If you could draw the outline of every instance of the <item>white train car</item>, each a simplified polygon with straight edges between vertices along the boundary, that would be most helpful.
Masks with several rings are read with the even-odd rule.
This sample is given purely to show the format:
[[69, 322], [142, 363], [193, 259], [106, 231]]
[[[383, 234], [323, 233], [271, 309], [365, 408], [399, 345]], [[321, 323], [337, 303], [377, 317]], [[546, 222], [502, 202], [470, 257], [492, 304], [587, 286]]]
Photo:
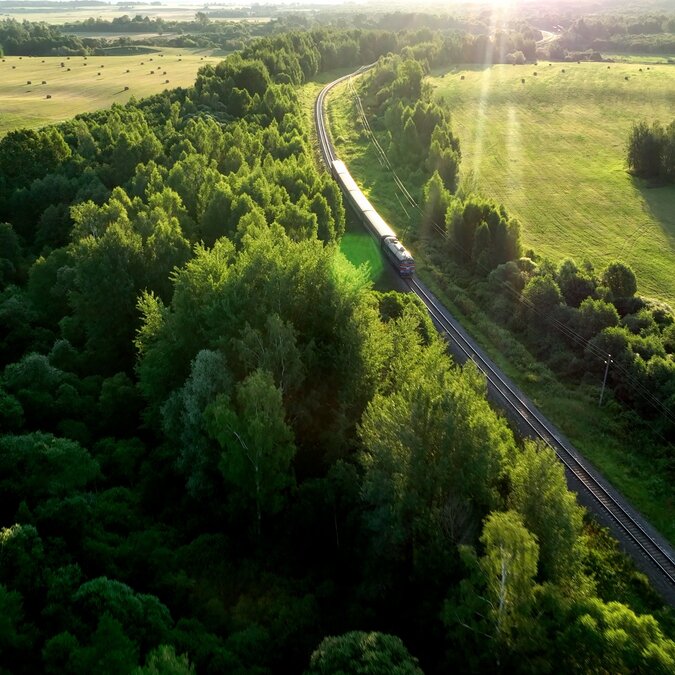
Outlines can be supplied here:
[[339, 184], [349, 202], [366, 227], [378, 241], [383, 251], [390, 261], [394, 265], [401, 276], [411, 276], [415, 270], [414, 259], [398, 240], [395, 233], [391, 228], [377, 212], [369, 201], [358, 187], [351, 175], [342, 161], [334, 160], [331, 165], [332, 173]]

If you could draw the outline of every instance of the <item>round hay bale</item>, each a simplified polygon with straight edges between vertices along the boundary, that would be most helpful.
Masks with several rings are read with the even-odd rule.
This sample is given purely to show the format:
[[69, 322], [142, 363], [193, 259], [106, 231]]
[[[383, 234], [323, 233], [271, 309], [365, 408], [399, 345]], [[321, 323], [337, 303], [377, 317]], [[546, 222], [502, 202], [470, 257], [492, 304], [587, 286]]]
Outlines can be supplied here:
[[67, 68], [67, 72], [70, 72], [71, 70], [71, 68]]
[[65, 67], [65, 63], [64, 62], [60, 62], [60, 67], [63, 67], [61, 68]]
[[152, 70], [151, 69], [150, 74], [155, 74], [155, 72], [156, 71]]
[[32, 83], [32, 81], [28, 80], [27, 80], [26, 84], [29, 85], [33, 84]]
[[525, 82], [525, 78], [522, 78], [521, 81], [522, 84], [526, 83]]
[[101, 72], [97, 72], [97, 76], [100, 76], [101, 74]]
[[86, 56], [82, 57], [85, 59], [83, 60], [87, 60], [88, 57]]
[[12, 69], [16, 69], [16, 66], [14, 65], [13, 64]]
[[182, 61], [182, 58], [179, 58], [178, 60], [179, 62]]
[[643, 72], [643, 69], [641, 68], [640, 67], [639, 72]]
[[169, 83], [169, 79], [166, 79], [165, 82], [165, 84], [168, 84]]
[[626, 75], [624, 79], [627, 81], [629, 80], [629, 77], [627, 76]]
[[51, 94], [47, 94], [46, 97], [46, 99], [51, 99], [52, 97], [52, 95]]
[[153, 58], [150, 58], [149, 61], [152, 62], [153, 60]]
[[566, 72], [565, 69], [562, 69], [562, 73], [565, 73]]
[[67, 60], [70, 60], [71, 57], [69, 56], [65, 58], [67, 58]]
[[44, 58], [41, 62], [41, 63], [45, 63], [45, 62]]
[[607, 68], [608, 69], [610, 69], [612, 67], [608, 65]]
[[42, 85], [46, 85], [47, 83], [48, 82], [43, 80], [42, 83]]
[[648, 65], [647, 70], [650, 70], [650, 68]]
[[144, 65], [144, 62], [141, 62], [140, 65]]
[[165, 75], [168, 73], [165, 71], [164, 70], [162, 74]]
[[465, 75], [461, 75], [461, 79], [460, 77], [461, 80], [465, 80]]
[[126, 91], [130, 90], [129, 89], [129, 86], [125, 86], [124, 89]]
[[128, 69], [124, 72], [129, 73], [130, 73], [130, 69]]
[[537, 76], [537, 71], [534, 71], [533, 76], [537, 77], [535, 76]]

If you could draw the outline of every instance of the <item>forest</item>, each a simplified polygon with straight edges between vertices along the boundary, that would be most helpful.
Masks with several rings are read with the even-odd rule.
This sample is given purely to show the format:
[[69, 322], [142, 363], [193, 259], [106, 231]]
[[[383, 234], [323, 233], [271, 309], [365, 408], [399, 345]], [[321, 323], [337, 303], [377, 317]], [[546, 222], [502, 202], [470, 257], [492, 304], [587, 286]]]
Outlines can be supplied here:
[[[445, 113], [429, 100], [414, 53], [441, 59], [461, 58], [461, 42], [427, 34], [320, 30], [267, 37], [199, 73], [194, 86], [78, 117], [59, 126], [11, 132], [0, 141], [0, 484], [0, 667], [11, 673], [327, 673], [556, 672], [669, 673], [675, 669], [675, 619], [610, 538], [578, 505], [551, 450], [519, 439], [486, 399], [486, 382], [474, 367], [453, 364], [423, 307], [411, 296], [372, 291], [365, 269], [355, 269], [338, 251], [346, 216], [338, 186], [316, 164], [297, 88], [327, 69], [354, 67], [394, 52], [370, 77], [377, 78], [384, 124], [420, 148], [410, 159], [434, 177], [428, 193], [448, 202], [453, 237], [466, 237], [470, 265], [487, 265], [491, 276], [511, 273], [547, 301], [557, 282], [543, 263], [523, 273], [517, 223], [496, 206], [473, 200], [453, 208], [460, 149]], [[638, 334], [656, 313], [640, 304], [627, 271], [619, 270], [598, 282], [588, 271], [569, 272], [570, 304], [587, 297], [574, 289], [586, 282], [606, 289], [589, 310], [630, 318], [630, 324], [613, 326], [627, 346], [657, 343]]]

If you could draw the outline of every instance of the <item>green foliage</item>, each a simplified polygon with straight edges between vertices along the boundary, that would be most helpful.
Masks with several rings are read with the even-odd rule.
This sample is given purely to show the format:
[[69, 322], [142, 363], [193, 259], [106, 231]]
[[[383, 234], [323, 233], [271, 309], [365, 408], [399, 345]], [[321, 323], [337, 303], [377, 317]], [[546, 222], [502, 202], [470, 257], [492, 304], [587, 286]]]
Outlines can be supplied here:
[[634, 124], [631, 130], [627, 145], [627, 162], [630, 170], [640, 177], [652, 179], [658, 179], [671, 181], [675, 180], [675, 120], [665, 128], [660, 123], [655, 122], [650, 129], [645, 121]]
[[309, 669], [305, 671], [306, 675], [337, 675], [343, 673], [352, 673], [356, 675], [421, 675], [422, 672], [418, 665], [417, 659], [411, 656], [402, 641], [396, 636], [373, 632], [369, 633], [354, 631], [341, 636], [325, 638], [312, 654]]
[[294, 484], [290, 469], [295, 450], [291, 429], [285, 424], [281, 390], [275, 387], [272, 375], [269, 371], [257, 369], [238, 385], [235, 400], [231, 403], [227, 396], [221, 394], [205, 411], [209, 433], [218, 441], [223, 450], [219, 465], [226, 483], [230, 486], [233, 502], [250, 501], [255, 504], [255, 529], [260, 534], [263, 512], [273, 514], [279, 511], [283, 505], [282, 493]]
[[580, 540], [583, 511], [577, 504], [574, 495], [568, 490], [563, 467], [551, 449], [545, 446], [536, 446], [531, 442], [527, 442], [523, 451], [516, 456], [515, 464], [510, 473], [511, 489], [509, 500], [510, 507], [521, 515], [524, 525], [536, 538], [539, 547], [538, 564], [538, 578], [555, 582], [559, 584], [578, 584], [579, 562], [581, 546]]
[[84, 448], [74, 441], [39, 432], [34, 432], [18, 436], [0, 436], [0, 465], [3, 512], [17, 506], [21, 499], [33, 504], [42, 499], [52, 496], [62, 496], [87, 485], [99, 476], [99, 468], [96, 462]]

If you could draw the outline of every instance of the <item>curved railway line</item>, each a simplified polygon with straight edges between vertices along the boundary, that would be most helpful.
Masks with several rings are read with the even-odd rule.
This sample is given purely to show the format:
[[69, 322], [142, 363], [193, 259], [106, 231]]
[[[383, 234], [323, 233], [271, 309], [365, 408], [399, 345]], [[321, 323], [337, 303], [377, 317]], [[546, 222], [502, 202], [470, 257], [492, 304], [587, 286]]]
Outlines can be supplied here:
[[[675, 556], [666, 542], [597, 472], [572, 446], [535, 406], [501, 371], [478, 346], [454, 318], [418, 279], [410, 278], [405, 283], [424, 303], [437, 327], [447, 339], [452, 350], [461, 360], [472, 360], [486, 377], [490, 393], [524, 434], [541, 441], [552, 448], [565, 467], [568, 479], [583, 503], [593, 511], [600, 521], [609, 527], [633, 557], [637, 565], [647, 574], [666, 600], [675, 607]], [[323, 159], [328, 167], [338, 159], [331, 141], [325, 119], [324, 104], [328, 92], [338, 84], [367, 70], [369, 65], [327, 84], [318, 95], [314, 112], [320, 151]]]

